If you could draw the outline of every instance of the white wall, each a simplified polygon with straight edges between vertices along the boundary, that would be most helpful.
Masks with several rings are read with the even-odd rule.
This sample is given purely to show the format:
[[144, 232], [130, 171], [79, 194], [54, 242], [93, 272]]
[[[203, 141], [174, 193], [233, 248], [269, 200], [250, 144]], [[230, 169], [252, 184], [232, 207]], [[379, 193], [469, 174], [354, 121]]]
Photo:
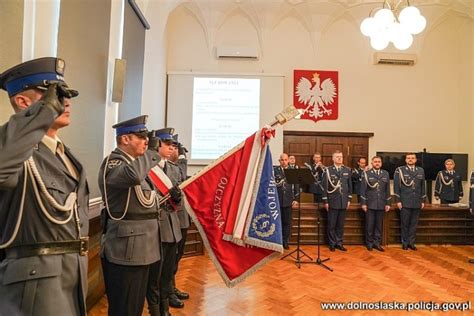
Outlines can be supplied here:
[[[169, 12], [166, 24], [162, 20], [154, 32], [165, 41], [155, 55], [151, 49], [146, 53], [162, 62], [161, 57], [166, 55], [166, 71], [189, 71], [230, 73], [249, 72], [283, 73], [286, 77], [284, 92], [285, 104], [292, 104], [293, 69], [339, 70], [339, 119], [335, 121], [293, 121], [284, 126], [286, 130], [326, 131], [375, 132], [370, 142], [370, 156], [377, 151], [418, 151], [424, 148], [432, 152], [458, 152], [470, 154], [470, 168], [474, 169], [474, 113], [472, 109], [474, 97], [473, 68], [473, 27], [472, 8], [466, 7], [462, 1], [453, 1], [448, 5], [433, 1], [424, 1], [420, 9], [428, 21], [427, 29], [415, 38], [413, 46], [406, 52], [418, 54], [418, 62], [414, 67], [372, 65], [372, 53], [368, 39], [360, 34], [359, 24], [378, 3], [347, 2], [348, 4], [319, 1], [303, 1], [295, 5], [285, 2], [270, 3], [263, 1], [248, 2], [214, 1], [202, 1], [194, 2], [175, 1], [167, 3], [165, 12]], [[258, 48], [261, 56], [258, 61], [240, 60], [219, 60], [215, 58], [215, 47], [222, 44], [229, 45], [250, 45]], [[149, 86], [156, 86], [159, 92], [162, 88], [163, 81], [149, 81]], [[145, 62], [145, 66], [157, 70], [150, 57]], [[147, 16], [153, 18], [154, 9], [148, 6]], [[158, 108], [165, 96], [157, 95]], [[156, 38], [149, 36], [146, 43], [156, 42]], [[275, 141], [282, 142], [281, 130]], [[384, 51], [396, 51], [392, 46]], [[152, 23], [152, 29], [158, 25]]]
[[[168, 70], [239, 72], [269, 72], [285, 74], [285, 104], [292, 104], [292, 75], [294, 69], [339, 70], [340, 92], [340, 118], [336, 121], [292, 121], [284, 129], [365, 132], [375, 132], [370, 145], [371, 154], [378, 150], [421, 150], [426, 147], [428, 151], [471, 152], [471, 166], [474, 165], [474, 151], [472, 145], [472, 127], [473, 83], [472, 78], [472, 37], [473, 19], [440, 6], [419, 7], [428, 20], [427, 30], [415, 37], [415, 43], [408, 52], [417, 54], [419, 62], [414, 67], [392, 66], [376, 66], [372, 64], [372, 50], [367, 39], [360, 34], [359, 27], [360, 21], [367, 15], [371, 6], [357, 6], [340, 9], [328, 3], [320, 5], [319, 12], [313, 7], [302, 8], [298, 6], [283, 8], [276, 12], [265, 11], [260, 14], [245, 6], [211, 7], [200, 7], [188, 3], [180, 5], [170, 14], [167, 27], [168, 41]], [[217, 60], [214, 56], [214, 47], [222, 43], [231, 44], [246, 43], [260, 48], [262, 56], [258, 61]]]
[[[0, 73], [22, 61], [22, 46], [23, 18], [23, 13], [24, 9], [23, 2], [17, 1], [10, 0], [6, 1], [0, 1], [0, 30], [4, 30], [0, 38]], [[8, 94], [4, 91], [0, 89], [0, 124], [2, 124], [14, 113], [8, 98]], [[5, 30], [9, 30], [7, 33]]]

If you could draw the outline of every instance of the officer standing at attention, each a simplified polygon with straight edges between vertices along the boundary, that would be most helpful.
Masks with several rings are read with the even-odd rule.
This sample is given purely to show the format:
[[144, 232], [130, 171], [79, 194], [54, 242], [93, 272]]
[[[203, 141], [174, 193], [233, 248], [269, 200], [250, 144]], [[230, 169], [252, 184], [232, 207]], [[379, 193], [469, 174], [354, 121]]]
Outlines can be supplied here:
[[299, 167], [296, 163], [296, 159], [294, 155], [290, 155], [288, 159], [289, 161], [288, 168], [291, 169], [298, 169]]
[[366, 158], [359, 158], [356, 168], [352, 169], [352, 181], [353, 193], [357, 195], [359, 204], [361, 202], [359, 197], [360, 195], [360, 190], [361, 184], [363, 180], [362, 179], [363, 172], [367, 170], [367, 162]]
[[470, 177], [470, 185], [469, 206], [471, 214], [473, 214], [474, 210], [474, 171], [472, 171]]
[[[184, 254], [187, 235], [187, 233], [191, 223], [190, 218], [185, 208], [184, 203], [180, 203], [177, 211], [179, 219], [182, 238], [177, 245], [177, 252], [175, 268], [172, 282], [173, 288], [173, 293], [170, 297], [170, 306], [174, 307], [181, 304], [179, 304], [178, 300], [184, 300], [189, 299], [189, 294], [180, 290], [176, 286], [176, 274], [178, 270], [179, 262]], [[173, 166], [177, 165], [179, 169], [179, 179], [178, 184], [180, 184], [187, 179], [187, 160], [186, 155], [187, 149], [178, 141], [178, 133], [173, 136], [173, 153], [171, 156], [170, 161]]]
[[[173, 140], [172, 136], [174, 132], [174, 128], [165, 128], [151, 132], [151, 134], [159, 139], [159, 144], [158, 153], [162, 159], [158, 166], [167, 175], [173, 186], [170, 190], [170, 199], [160, 205], [160, 231], [162, 251], [161, 273], [157, 279], [149, 281], [147, 298], [149, 302], [157, 298], [156, 292], [158, 292], [160, 307], [160, 315], [163, 316], [169, 315], [169, 307], [172, 303], [175, 308], [182, 308], [185, 304], [179, 300], [175, 300], [172, 281], [174, 276], [178, 243], [182, 238], [180, 224], [177, 209], [181, 201], [181, 192], [178, 186], [180, 177], [180, 169], [175, 165], [170, 163], [169, 160], [173, 152]], [[158, 192], [161, 199], [163, 194]]]
[[[99, 173], [98, 180], [105, 207], [103, 211], [106, 219], [101, 244], [101, 255], [105, 286], [109, 306], [108, 311], [108, 316], [137, 316], [142, 315], [149, 274], [154, 270], [159, 271], [160, 260], [159, 227], [159, 207], [154, 186], [148, 176], [149, 170], [161, 161], [157, 151], [158, 140], [153, 138], [148, 140], [148, 131], [145, 125], [148, 116], [144, 115], [115, 124], [117, 148], [102, 162]], [[150, 312], [154, 310], [159, 313], [159, 305], [149, 304]]]
[[312, 158], [311, 164], [309, 166], [306, 162], [305, 164], [311, 171], [314, 178], [314, 183], [309, 185], [308, 191], [314, 195], [314, 203], [322, 203], [322, 196], [323, 192], [321, 182], [325, 168], [325, 167], [322, 163], [321, 154], [317, 151]]
[[298, 205], [297, 201], [299, 193], [299, 185], [288, 184], [285, 175], [284, 170], [289, 168], [289, 159], [288, 154], [284, 153], [280, 155], [279, 163], [280, 161], [280, 166], [274, 166], [274, 173], [278, 194], [282, 217], [281, 218], [282, 222], [282, 226], [283, 244], [284, 249], [289, 249], [289, 245], [288, 245], [291, 233], [292, 207]]
[[9, 121], [0, 127], [0, 315], [86, 315], [88, 229], [89, 225], [88, 212], [89, 192], [83, 167], [58, 135], [58, 131], [70, 124], [71, 98], [76, 97], [78, 92], [69, 88], [64, 80], [65, 61], [59, 58], [47, 57], [28, 61], [7, 70], [0, 75], [0, 87], [7, 92], [15, 114], [10, 117]]
[[347, 167], [343, 165], [343, 155], [341, 151], [337, 151], [333, 153], [332, 158], [334, 164], [326, 169], [323, 175], [322, 183], [323, 189], [323, 194], [322, 198], [325, 208], [328, 212], [328, 226], [327, 231], [330, 251], [335, 251], [336, 248], [342, 251], [347, 251], [343, 244], [344, 227], [346, 212], [350, 205], [352, 188], [351, 177], [351, 170]]
[[460, 174], [455, 170], [455, 162], [451, 159], [447, 159], [445, 162], [446, 169], [438, 172], [437, 177], [435, 183], [435, 195], [434, 193], [436, 199], [441, 199], [441, 204], [445, 204], [458, 203], [461, 198], [462, 200], [463, 194], [462, 179]]
[[400, 210], [401, 228], [401, 235], [402, 249], [406, 250], [409, 248], [413, 250], [417, 250], [415, 244], [417, 224], [421, 209], [424, 209], [424, 200], [426, 199], [425, 176], [423, 168], [416, 166], [417, 157], [415, 153], [407, 153], [405, 160], [407, 165], [396, 168], [394, 175], [394, 194], [397, 202], [397, 206]]
[[[474, 215], [474, 171], [472, 171], [470, 177], [470, 185], [469, 206], [471, 215]], [[474, 263], [474, 259], [469, 259], [469, 263]]]
[[360, 201], [363, 211], [366, 212], [366, 245], [368, 250], [371, 251], [375, 249], [383, 252], [384, 250], [381, 245], [383, 221], [384, 212], [388, 212], [390, 209], [390, 202], [391, 198], [390, 193], [390, 180], [389, 173], [385, 170], [381, 170], [382, 164], [381, 157], [375, 155], [372, 159], [372, 169], [364, 172], [362, 176], [362, 180], [360, 190]]

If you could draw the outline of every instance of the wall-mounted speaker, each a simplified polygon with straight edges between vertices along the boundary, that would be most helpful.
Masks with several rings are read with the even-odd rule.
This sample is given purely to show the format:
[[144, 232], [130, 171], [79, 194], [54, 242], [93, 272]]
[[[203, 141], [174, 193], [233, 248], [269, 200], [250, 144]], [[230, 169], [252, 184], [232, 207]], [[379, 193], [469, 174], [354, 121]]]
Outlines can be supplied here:
[[123, 96], [125, 84], [126, 74], [126, 67], [127, 63], [125, 59], [115, 59], [114, 72], [112, 91], [112, 101], [115, 102], [121, 103], [123, 100]]

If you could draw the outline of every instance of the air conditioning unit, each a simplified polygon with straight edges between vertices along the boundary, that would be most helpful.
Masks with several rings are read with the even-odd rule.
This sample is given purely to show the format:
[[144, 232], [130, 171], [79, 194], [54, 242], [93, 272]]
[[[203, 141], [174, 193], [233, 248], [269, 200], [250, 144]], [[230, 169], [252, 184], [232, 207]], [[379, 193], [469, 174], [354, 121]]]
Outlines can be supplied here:
[[387, 53], [377, 52], [375, 53], [374, 54], [374, 64], [395, 65], [412, 66], [416, 63], [417, 59], [417, 55], [415, 54], [390, 53]]
[[216, 47], [216, 54], [217, 58], [233, 58], [254, 59], [258, 59], [258, 50], [256, 47], [248, 46], [220, 46]]

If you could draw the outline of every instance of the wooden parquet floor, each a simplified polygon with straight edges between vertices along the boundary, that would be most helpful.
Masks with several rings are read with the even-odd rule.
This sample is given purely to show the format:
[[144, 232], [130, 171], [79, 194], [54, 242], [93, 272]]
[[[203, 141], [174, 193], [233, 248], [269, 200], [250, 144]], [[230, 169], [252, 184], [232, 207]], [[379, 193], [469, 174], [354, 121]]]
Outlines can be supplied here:
[[[373, 311], [369, 310], [323, 311], [320, 302], [390, 302], [419, 303], [420, 301], [440, 303], [451, 302], [471, 302], [470, 310], [442, 312], [430, 311], [411, 311], [409, 315], [474, 315], [474, 264], [469, 264], [467, 259], [474, 257], [474, 246], [420, 246], [417, 251], [403, 251], [399, 246], [387, 247], [385, 252], [368, 251], [362, 246], [348, 246], [348, 252], [330, 252], [326, 247], [322, 247], [322, 258], [331, 257], [326, 263], [335, 270], [331, 272], [313, 264], [304, 264], [299, 270], [290, 258], [272, 261], [242, 283], [231, 289], [226, 288], [208, 256], [191, 257], [182, 260], [177, 280], [178, 287], [189, 292], [191, 296], [183, 309], [171, 309], [172, 315], [316, 315], [324, 314], [337, 315], [396, 315], [407, 314], [407, 311]], [[106, 316], [107, 302], [105, 297], [90, 311], [89, 316]], [[304, 246], [302, 249], [314, 258], [315, 246]], [[148, 315], [146, 310], [143, 315]]]

